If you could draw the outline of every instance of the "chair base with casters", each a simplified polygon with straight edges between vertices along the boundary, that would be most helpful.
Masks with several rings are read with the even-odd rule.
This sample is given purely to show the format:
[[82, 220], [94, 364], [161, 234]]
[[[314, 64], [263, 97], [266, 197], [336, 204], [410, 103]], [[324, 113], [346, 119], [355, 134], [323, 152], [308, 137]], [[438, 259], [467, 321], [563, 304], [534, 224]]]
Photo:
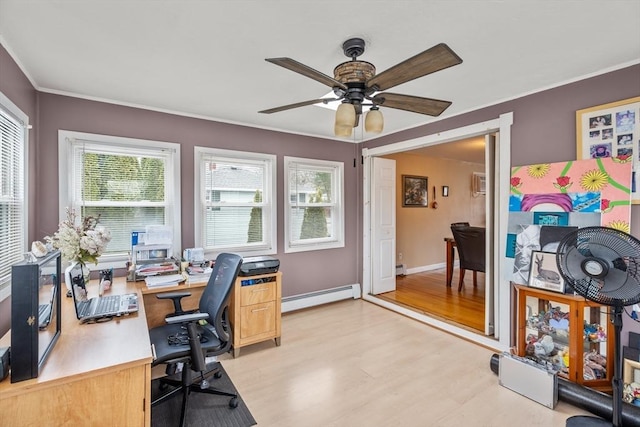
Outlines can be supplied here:
[[[238, 394], [210, 387], [209, 379], [220, 378], [222, 374], [219, 362], [207, 365], [206, 358], [230, 352], [232, 348], [232, 333], [228, 317], [228, 305], [230, 294], [238, 274], [243, 259], [237, 255], [224, 253], [217, 256], [211, 277], [202, 295], [197, 312], [187, 312], [182, 310], [181, 299], [190, 295], [189, 291], [160, 294], [156, 298], [172, 300], [175, 311], [164, 319], [167, 324], [150, 329], [149, 336], [153, 351], [154, 359], [151, 366], [165, 364], [167, 376], [159, 379], [161, 396], [154, 396], [151, 404], [152, 408], [178, 396], [182, 396], [180, 427], [185, 426], [189, 397], [192, 392], [225, 396], [229, 397], [229, 406], [235, 409], [238, 405]], [[176, 372], [178, 364], [182, 364], [182, 372]]]
[[[205, 354], [221, 354], [231, 350], [231, 346], [227, 343], [221, 342], [211, 329], [201, 325], [196, 321], [185, 324], [181, 323], [180, 317], [207, 317], [199, 313], [194, 313], [183, 315], [170, 315], [166, 320], [173, 323], [155, 328], [150, 330], [150, 338], [154, 346], [155, 359], [152, 365], [167, 364], [166, 370], [167, 376], [159, 379], [162, 394], [151, 401], [151, 408], [175, 397], [182, 396], [182, 402], [180, 420], [180, 426], [185, 425], [187, 406], [191, 392], [205, 393], [230, 397], [229, 407], [234, 408], [238, 407], [238, 394], [227, 392], [210, 387], [209, 381], [211, 377], [220, 378], [221, 372], [217, 364], [211, 367], [206, 365]], [[168, 297], [179, 298], [189, 295], [189, 293], [182, 293], [176, 297], [174, 293]], [[187, 354], [182, 357], [166, 358], [175, 353]], [[180, 362], [183, 366], [182, 371], [176, 373], [177, 367]]]
[[[236, 408], [239, 403], [237, 394], [213, 388], [209, 385], [209, 378], [220, 379], [222, 375], [219, 362], [207, 366], [207, 370], [203, 372], [202, 376], [192, 371], [188, 366], [184, 366], [181, 372], [176, 373], [161, 378], [157, 380], [160, 384], [160, 389], [164, 393], [151, 401], [152, 407], [162, 403], [178, 395], [182, 394], [183, 398], [183, 407], [182, 411], [186, 413], [186, 409], [190, 393], [195, 392], [230, 397], [229, 404], [229, 408]], [[169, 387], [174, 387], [172, 390], [166, 391]], [[173, 368], [169, 368], [175, 371], [175, 364]], [[181, 419], [185, 415], [181, 413]]]

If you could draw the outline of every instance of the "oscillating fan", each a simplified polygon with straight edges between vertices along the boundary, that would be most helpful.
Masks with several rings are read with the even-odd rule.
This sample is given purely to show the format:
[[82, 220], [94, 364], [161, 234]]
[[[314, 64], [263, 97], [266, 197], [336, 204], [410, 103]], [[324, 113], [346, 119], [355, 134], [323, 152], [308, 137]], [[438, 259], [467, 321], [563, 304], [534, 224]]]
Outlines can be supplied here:
[[[577, 294], [596, 303], [613, 307], [612, 316], [614, 327], [614, 373], [612, 381], [613, 393], [612, 421], [614, 426], [620, 427], [622, 415], [622, 388], [621, 377], [622, 361], [619, 349], [624, 307], [640, 302], [640, 241], [627, 233], [607, 227], [585, 227], [578, 229], [564, 237], [558, 247], [556, 257], [557, 266], [561, 275]], [[612, 425], [600, 419], [580, 416], [567, 419], [567, 426], [602, 425]]]

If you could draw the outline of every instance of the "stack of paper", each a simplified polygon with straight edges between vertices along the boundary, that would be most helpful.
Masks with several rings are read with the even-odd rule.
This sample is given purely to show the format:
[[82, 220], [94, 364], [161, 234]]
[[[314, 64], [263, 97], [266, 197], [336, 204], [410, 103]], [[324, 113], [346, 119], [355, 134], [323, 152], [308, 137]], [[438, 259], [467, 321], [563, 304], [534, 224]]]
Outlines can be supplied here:
[[172, 286], [176, 285], [185, 280], [184, 276], [181, 274], [173, 274], [171, 275], [163, 275], [149, 276], [145, 278], [146, 285], [150, 288]]

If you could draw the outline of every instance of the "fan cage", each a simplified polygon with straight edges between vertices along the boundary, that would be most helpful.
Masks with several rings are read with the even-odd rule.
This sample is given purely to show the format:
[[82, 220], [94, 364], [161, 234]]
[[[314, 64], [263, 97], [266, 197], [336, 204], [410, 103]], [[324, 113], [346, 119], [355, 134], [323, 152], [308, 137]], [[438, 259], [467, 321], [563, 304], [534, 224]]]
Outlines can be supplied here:
[[[585, 298], [600, 304], [619, 307], [632, 305], [640, 302], [640, 241], [634, 237], [622, 231], [606, 227], [586, 227], [580, 228], [564, 237], [558, 246], [556, 259], [559, 272], [569, 286], [578, 294]], [[577, 255], [585, 260], [594, 259], [607, 265], [609, 271], [601, 278], [590, 276], [584, 271], [582, 263], [578, 263], [575, 256], [567, 256], [568, 254]]]

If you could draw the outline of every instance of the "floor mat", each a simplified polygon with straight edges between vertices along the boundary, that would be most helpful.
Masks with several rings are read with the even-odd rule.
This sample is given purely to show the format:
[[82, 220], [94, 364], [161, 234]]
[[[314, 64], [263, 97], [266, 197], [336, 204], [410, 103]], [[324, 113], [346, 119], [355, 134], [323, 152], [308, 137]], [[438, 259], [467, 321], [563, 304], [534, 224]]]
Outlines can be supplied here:
[[[257, 424], [257, 423], [239, 394], [237, 408], [229, 408], [229, 397], [192, 392], [189, 397], [187, 408], [186, 426], [192, 426], [205, 427], [209, 426], [224, 427], [249, 427]], [[181, 394], [153, 407], [151, 411], [151, 427], [174, 427], [179, 425], [182, 400]], [[222, 373], [221, 379], [210, 378], [211, 387], [227, 392], [238, 393], [222, 365], [217, 362], [211, 368], [217, 364]], [[151, 387], [152, 398], [161, 394], [159, 390], [159, 380], [153, 380]]]

